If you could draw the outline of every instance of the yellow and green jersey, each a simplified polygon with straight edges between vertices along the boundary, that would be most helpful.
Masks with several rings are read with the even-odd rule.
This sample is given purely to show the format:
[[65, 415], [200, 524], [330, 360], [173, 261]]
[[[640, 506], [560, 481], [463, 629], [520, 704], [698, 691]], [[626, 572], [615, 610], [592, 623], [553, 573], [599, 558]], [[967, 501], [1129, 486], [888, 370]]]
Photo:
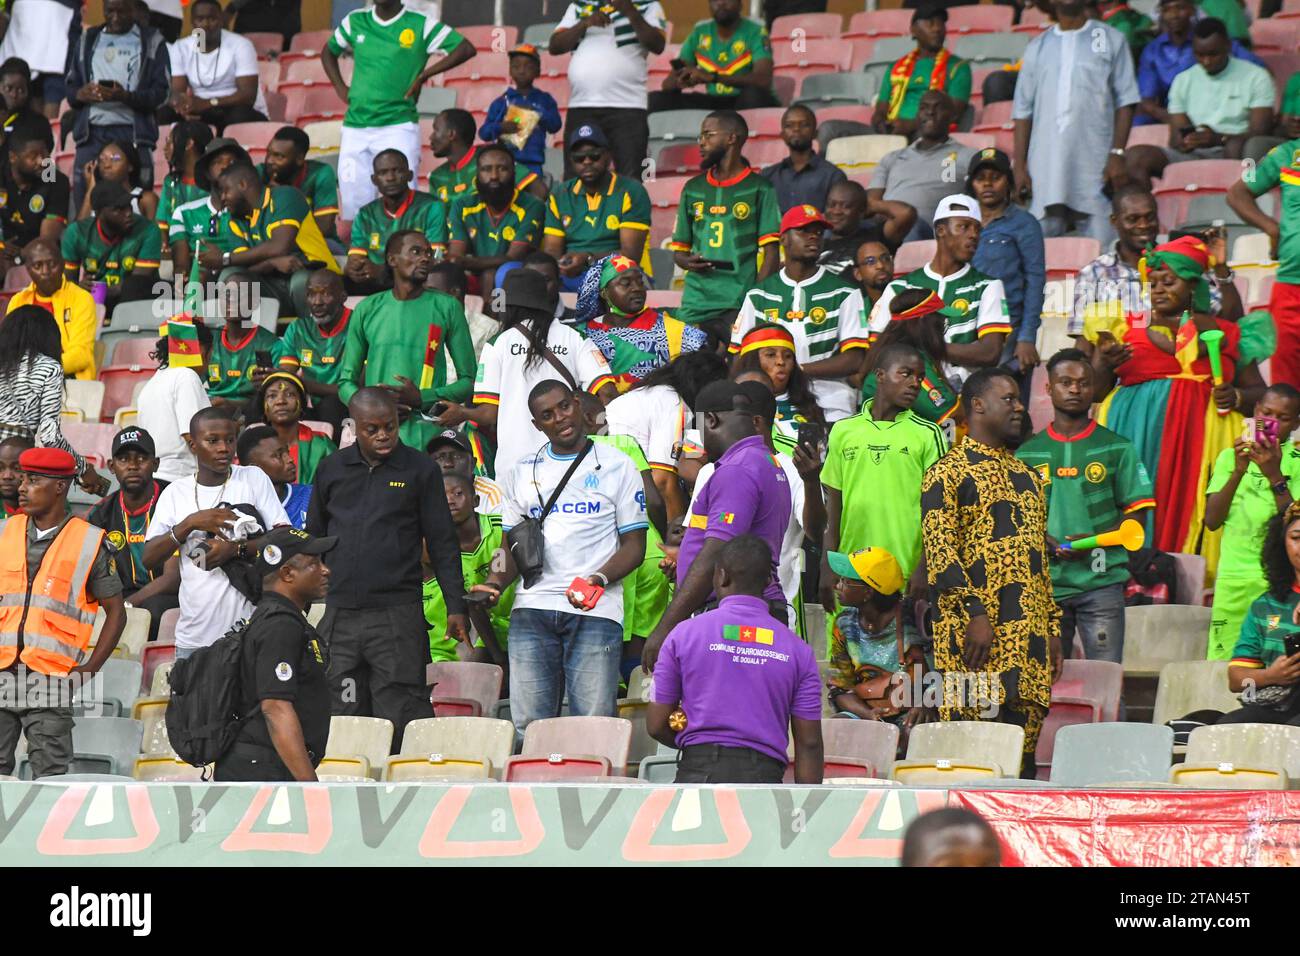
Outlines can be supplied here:
[[319, 263], [334, 272], [341, 272], [333, 255], [329, 249], [303, 194], [292, 186], [265, 187], [260, 204], [247, 219], [227, 217], [225, 229], [233, 241], [233, 252], [242, 252], [267, 242], [278, 227], [297, 227], [296, 244], [301, 254], [310, 262]]
[[[429, 173], [429, 193], [433, 195], [448, 207], [457, 199], [468, 193], [476, 195], [477, 157], [481, 144], [473, 146], [458, 162], [448, 161]], [[522, 191], [538, 176], [525, 166], [516, 162], [516, 194]]]
[[327, 385], [337, 385], [342, 359], [347, 341], [347, 330], [352, 310], [345, 306], [340, 323], [327, 335], [311, 316], [302, 316], [291, 323], [278, 341], [274, 354], [277, 364], [294, 369], [303, 376]]
[[482, 257], [506, 256], [512, 242], [523, 242], [533, 247], [539, 244], [545, 211], [541, 201], [530, 193], [521, 192], [500, 216], [496, 216], [477, 193], [457, 199], [452, 205], [448, 223], [448, 241], [465, 241], [472, 255]]
[[225, 326], [213, 344], [208, 366], [208, 393], [210, 397], [242, 400], [253, 396], [255, 388], [251, 375], [256, 365], [256, 353], [263, 350], [274, 353], [278, 341], [273, 333], [258, 325], [250, 330], [238, 329], [232, 334], [229, 326]]
[[364, 255], [375, 264], [384, 264], [384, 251], [389, 238], [398, 231], [417, 230], [424, 234], [432, 246], [445, 246], [448, 240], [446, 206], [428, 193], [409, 190], [405, 198], [394, 212], [389, 212], [381, 198], [366, 204], [358, 212], [352, 224], [349, 255]]
[[1242, 177], [1253, 196], [1259, 197], [1276, 187], [1280, 189], [1281, 207], [1278, 219], [1280, 227], [1277, 280], [1289, 284], [1300, 284], [1300, 138], [1276, 146], [1259, 163], [1251, 176]]
[[182, 206], [193, 201], [207, 198], [208, 193], [193, 182], [174, 175], [168, 175], [163, 181], [159, 194], [159, 201], [155, 221], [160, 231], [166, 235], [171, 228], [175, 212]]
[[82, 219], [70, 224], [64, 232], [61, 242], [61, 251], [67, 276], [74, 283], [82, 271], [91, 281], [103, 281], [110, 287], [117, 287], [134, 273], [156, 270], [160, 265], [162, 236], [156, 224], [136, 216], [130, 229], [125, 235], [111, 239], [104, 234], [97, 218]]
[[758, 61], [773, 58], [767, 30], [757, 22], [742, 18], [731, 35], [725, 38], [720, 36], [717, 22], [711, 18], [696, 25], [681, 48], [679, 58], [686, 63], [718, 75], [723, 81], [707, 84], [706, 94], [718, 96], [734, 95], [739, 92], [736, 87], [726, 84], [725, 78], [743, 76], [751, 72]]
[[730, 180], [717, 180], [712, 170], [692, 178], [683, 187], [670, 246], [675, 251], [698, 254], [716, 264], [710, 273], [687, 272], [681, 305], [674, 316], [680, 320], [694, 325], [737, 307], [746, 292], [757, 284], [758, 254], [761, 246], [778, 242], [781, 212], [774, 186], [754, 169], [746, 169]]
[[565, 182], [548, 197], [544, 234], [565, 238], [565, 252], [606, 253], [620, 249], [619, 229], [630, 228], [650, 232], [651, 202], [644, 187], [638, 181], [610, 172], [608, 187], [594, 195], [587, 193], [581, 180], [575, 178]]
[[373, 7], [347, 12], [327, 44], [336, 57], [348, 50], [355, 60], [344, 125], [353, 128], [371, 128], [418, 122], [417, 102], [406, 94], [434, 53], [448, 54], [463, 42], [463, 37], [452, 28], [424, 14], [403, 6], [392, 20], [382, 21]]
[[264, 163], [257, 165], [257, 171], [265, 186], [287, 185], [298, 189], [305, 197], [314, 216], [338, 215], [339, 211], [339, 199], [337, 178], [333, 168], [327, 164], [316, 160], [306, 160], [302, 169], [293, 182], [283, 184], [273, 183]]

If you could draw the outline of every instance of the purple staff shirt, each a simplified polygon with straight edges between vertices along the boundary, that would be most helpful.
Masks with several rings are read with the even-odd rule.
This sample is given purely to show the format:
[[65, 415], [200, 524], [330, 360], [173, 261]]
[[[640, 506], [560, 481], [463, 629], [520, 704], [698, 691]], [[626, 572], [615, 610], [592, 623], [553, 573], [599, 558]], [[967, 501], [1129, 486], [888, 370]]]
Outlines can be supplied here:
[[677, 625], [663, 643], [654, 671], [654, 703], [680, 704], [687, 716], [687, 728], [677, 736], [678, 747], [702, 744], [749, 748], [786, 763], [790, 719], [820, 720], [822, 686], [813, 651], [788, 628], [770, 616], [765, 599], [742, 595], [723, 597], [717, 608]]
[[737, 442], [718, 460], [716, 469], [697, 498], [688, 516], [677, 564], [677, 586], [681, 587], [692, 563], [708, 539], [725, 542], [745, 533], [755, 534], [767, 543], [772, 556], [772, 577], [764, 595], [768, 600], [785, 600], [777, 575], [781, 546], [791, 515], [791, 492], [784, 472], [762, 436], [755, 435]]

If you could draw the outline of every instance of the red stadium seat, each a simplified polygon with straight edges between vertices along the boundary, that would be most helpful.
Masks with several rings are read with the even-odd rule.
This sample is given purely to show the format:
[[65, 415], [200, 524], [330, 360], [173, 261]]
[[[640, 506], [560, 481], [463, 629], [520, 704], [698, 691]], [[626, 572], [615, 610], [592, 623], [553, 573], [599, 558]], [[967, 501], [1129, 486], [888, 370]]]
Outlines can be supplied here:
[[[175, 660], [176, 649], [174, 643], [175, 620], [179, 618], [179, 609], [172, 609], [164, 613], [164, 621], [167, 614], [175, 615], [171, 621], [171, 638], [167, 644], [160, 641], [147, 643], [141, 651], [142, 677], [141, 693], [147, 693], [151, 687], [153, 675], [161, 665]], [[162, 629], [160, 624], [160, 640]]]
[[32, 282], [30, 275], [25, 267], [21, 265], [15, 265], [9, 269], [4, 278], [3, 291], [10, 292], [19, 292]]
[[780, 107], [769, 107], [767, 108], [757, 108], [741, 111], [741, 115], [745, 120], [748, 127], [748, 138], [751, 143], [754, 139], [770, 138], [779, 138], [781, 133], [781, 120], [786, 108]]
[[1117, 720], [1123, 680], [1123, 667], [1113, 662], [1072, 658], [1064, 661], [1062, 677], [1052, 688], [1051, 705], [1039, 738], [1036, 753], [1039, 779], [1048, 779], [1054, 748], [1055, 735], [1061, 727], [1075, 724]]
[[541, 52], [541, 79], [567, 76], [570, 54], [554, 55], [547, 52]]
[[1161, 178], [1153, 184], [1153, 193], [1156, 197], [1161, 223], [1168, 228], [1185, 222], [1192, 196], [1225, 192], [1241, 177], [1241, 165], [1238, 160], [1219, 160], [1195, 160], [1169, 164], [1165, 169]]
[[287, 99], [285, 95], [277, 90], [266, 89], [263, 94], [266, 102], [268, 119], [277, 122], [285, 122]]
[[274, 135], [284, 124], [279, 122], [265, 121], [256, 122], [232, 124], [225, 128], [225, 136], [236, 140], [247, 150], [260, 150], [264, 153]]
[[1048, 15], [1031, 5], [1023, 8], [1021, 14], [1021, 22], [1010, 28], [1012, 32], [1038, 33], [1052, 26], [1052, 21]]
[[647, 61], [648, 71], [648, 90], [659, 90], [662, 78], [672, 72], [671, 61], [680, 55], [681, 44], [668, 43], [661, 53], [649, 56]]
[[503, 93], [503, 88], [494, 84], [465, 85], [457, 86], [458, 94], [458, 107], [474, 114], [476, 125], [481, 125], [492, 102]]
[[176, 629], [180, 614], [179, 607], [164, 612], [159, 621], [158, 635], [155, 641], [145, 646], [162, 645], [174, 645]]
[[105, 386], [105, 393], [101, 414], [103, 421], [111, 423], [118, 408], [132, 406], [134, 389], [137, 383], [147, 381], [156, 372], [156, 367], [151, 363], [147, 365], [114, 365], [101, 368], [98, 377]]
[[815, 114], [819, 123], [831, 120], [846, 120], [865, 123], [869, 123], [872, 113], [872, 108], [865, 105], [852, 105], [847, 104], [817, 108]]
[[464, 698], [444, 697], [431, 694], [431, 703], [433, 707], [435, 717], [451, 717], [455, 716], [472, 717], [483, 717], [483, 712], [478, 702]]
[[277, 90], [280, 80], [281, 66], [278, 61], [265, 60], [267, 61], [258, 60], [259, 81], [263, 90], [272, 91]]
[[794, 31], [799, 29], [804, 37], [819, 37], [836, 38], [843, 32], [843, 20], [839, 13], [799, 13], [773, 18], [770, 35], [772, 40], [788, 39], [796, 35]]
[[[796, 66], [792, 65], [777, 69], [774, 74], [774, 90], [777, 90], [778, 99], [783, 103], [792, 102], [797, 99], [804, 79], [809, 76], [823, 74], [830, 72], [840, 72], [822, 65]], [[782, 96], [778, 83], [789, 91], [789, 101]]]
[[597, 759], [606, 761], [609, 768], [620, 773], [626, 766], [631, 745], [632, 723], [625, 719], [613, 717], [569, 716], [535, 720], [526, 727], [521, 749], [521, 756], [546, 760], [558, 755], [579, 756], [586, 760]]
[[689, 176], [697, 174], [701, 167], [701, 154], [697, 143], [675, 143], [664, 146], [658, 155], [657, 170], [660, 175], [682, 175]]
[[778, 101], [785, 106], [794, 102], [802, 79], [791, 75], [773, 75], [772, 90]]
[[868, 36], [873, 37], [903, 37], [910, 36], [913, 11], [909, 9], [887, 9], [885, 10], [867, 11], [856, 13], [851, 17], [844, 37]]
[[433, 688], [435, 707], [438, 700], [452, 698], [467, 700], [478, 705], [479, 715], [492, 713], [501, 693], [503, 678], [503, 669], [496, 664], [458, 661], [430, 663], [426, 669], [426, 684]]
[[137, 365], [146, 366], [152, 361], [151, 354], [157, 346], [157, 338], [151, 335], [142, 337], [117, 339], [109, 345], [104, 360], [105, 364], [116, 365]]
[[281, 33], [261, 32], [244, 33], [245, 38], [252, 42], [256, 50], [258, 58], [262, 60], [267, 60], [278, 56], [283, 49], [283, 37]]
[[918, 240], [904, 243], [897, 250], [894, 267], [896, 277], [900, 277], [929, 263], [935, 254], [936, 244], [934, 240]]
[[748, 141], [745, 145], [743, 154], [752, 167], [762, 168], [779, 162], [787, 157], [788, 149], [781, 139], [761, 139], [756, 141]]
[[998, 124], [975, 124], [971, 132], [992, 136], [996, 147], [1010, 155], [1014, 155], [1014, 124], [1010, 121]]
[[281, 84], [278, 93], [286, 98], [284, 109], [286, 117], [293, 117], [295, 123], [303, 123], [308, 115], [321, 118], [341, 118], [346, 111], [346, 104], [329, 83], [286, 83]]
[[[653, 248], [659, 247], [663, 240], [671, 236], [676, 221], [678, 201], [683, 187], [690, 176], [661, 176], [644, 182], [651, 204], [651, 226], [650, 243]], [[693, 148], [698, 156], [698, 147], [694, 144], [679, 144], [677, 149]], [[698, 160], [693, 171], [689, 171], [691, 175], [698, 173]]]
[[974, 33], [1007, 32], [1011, 30], [1014, 11], [1012, 7], [1000, 5], [961, 5], [948, 8], [947, 30], [949, 35]]
[[281, 62], [281, 68], [280, 81], [287, 83], [301, 83], [305, 82], [320, 83], [329, 83], [321, 60], [317, 57], [307, 58], [303, 57]]
[[877, 38], [871, 37], [852, 37], [850, 38], [841, 38], [841, 42], [846, 39], [851, 46], [853, 51], [850, 63], [850, 71], [855, 72], [861, 71], [870, 60]]
[[1128, 148], [1140, 145], [1148, 145], [1163, 148], [1168, 145], [1169, 137], [1169, 127], [1163, 124], [1152, 124], [1132, 127], [1126, 144]]
[[682, 293], [680, 290], [647, 290], [646, 306], [651, 308], [673, 310], [681, 306]]
[[950, 137], [955, 141], [976, 150], [997, 146], [997, 137], [991, 133], [979, 132], [958, 132], [950, 133]]
[[849, 70], [852, 61], [853, 47], [839, 39], [827, 39], [815, 38], [805, 40], [798, 44], [798, 50], [795, 44], [776, 44], [773, 48], [773, 57], [774, 69], [780, 74], [789, 74], [792, 68], [819, 67], [833, 71], [842, 72]]
[[495, 87], [495, 95], [500, 96], [509, 82], [509, 58], [507, 53], [480, 53], [472, 59], [437, 76], [434, 81], [445, 87], [463, 87], [481, 83], [486, 83]]
[[506, 762], [502, 778], [504, 782], [544, 782], [586, 780], [608, 777], [612, 774], [609, 760], [600, 757], [583, 755], [554, 754], [546, 756], [512, 756]]
[[[1249, 32], [1255, 50], [1268, 49], [1294, 53], [1300, 43], [1300, 24], [1294, 18], [1281, 18], [1276, 17], [1259, 19], [1250, 24]], [[1278, 77], [1279, 82], [1285, 78]]]
[[456, 27], [457, 32], [470, 41], [479, 53], [479, 57], [486, 52], [505, 53], [518, 43], [519, 31], [517, 26], [496, 26], [488, 24]]
[[312, 51], [318, 54], [324, 47], [333, 34], [333, 30], [318, 30], [314, 31], [303, 31], [293, 36], [290, 43], [290, 52], [305, 52]]
[[[108, 414], [108, 423], [100, 422], [74, 422], [65, 420], [61, 424], [62, 431], [68, 442], [77, 453], [91, 460], [98, 466], [103, 467], [112, 457], [111, 446], [116, 430], [111, 423], [112, 415]], [[107, 388], [104, 402], [108, 401]], [[151, 368], [150, 375], [155, 370]]]
[[977, 114], [973, 126], [989, 126], [1012, 122], [1013, 101], [1000, 101], [983, 106]]
[[1095, 239], [1084, 237], [1056, 237], [1045, 239], [1045, 246], [1047, 281], [1063, 280], [1073, 275], [1101, 254], [1100, 243]]

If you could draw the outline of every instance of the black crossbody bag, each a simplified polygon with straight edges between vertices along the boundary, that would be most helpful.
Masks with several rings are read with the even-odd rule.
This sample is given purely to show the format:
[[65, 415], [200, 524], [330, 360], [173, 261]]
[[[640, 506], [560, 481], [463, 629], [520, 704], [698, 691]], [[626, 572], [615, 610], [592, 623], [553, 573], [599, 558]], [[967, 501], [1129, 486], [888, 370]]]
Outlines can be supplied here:
[[543, 529], [543, 523], [577, 468], [595, 445], [589, 440], [568, 468], [548, 500], [544, 504], [539, 491], [538, 498], [543, 510], [538, 518], [526, 517], [505, 534], [507, 546], [525, 587], [530, 589], [542, 576], [545, 545]]

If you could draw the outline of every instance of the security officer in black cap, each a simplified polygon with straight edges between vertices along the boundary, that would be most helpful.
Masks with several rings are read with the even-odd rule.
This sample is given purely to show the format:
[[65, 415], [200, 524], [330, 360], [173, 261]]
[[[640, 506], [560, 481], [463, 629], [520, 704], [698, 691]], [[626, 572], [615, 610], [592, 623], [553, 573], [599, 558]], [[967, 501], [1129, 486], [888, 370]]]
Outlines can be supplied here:
[[316, 781], [315, 768], [323, 758], [329, 730], [330, 702], [325, 644], [306, 619], [307, 607], [323, 598], [328, 590], [329, 570], [321, 559], [338, 541], [333, 537], [313, 537], [300, 530], [282, 526], [263, 537], [256, 566], [263, 579], [263, 597], [251, 617], [243, 638], [239, 714], [253, 716], [241, 721], [241, 729], [229, 751], [215, 764], [215, 781]]

